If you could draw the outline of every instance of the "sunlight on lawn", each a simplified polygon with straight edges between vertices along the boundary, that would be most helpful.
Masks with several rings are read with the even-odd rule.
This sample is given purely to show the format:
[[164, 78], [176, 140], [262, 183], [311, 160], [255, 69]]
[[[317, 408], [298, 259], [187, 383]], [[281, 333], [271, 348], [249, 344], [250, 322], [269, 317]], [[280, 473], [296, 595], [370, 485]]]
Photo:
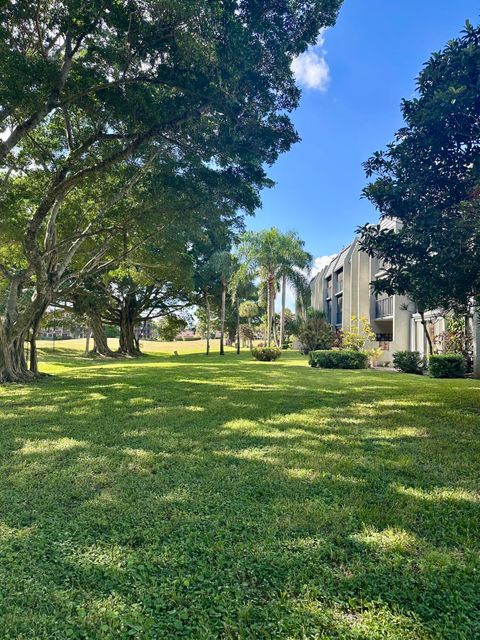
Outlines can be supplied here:
[[325, 371], [308, 368], [305, 357], [287, 351], [277, 363], [253, 362], [249, 353], [205, 356], [187, 342], [179, 357], [160, 351], [141, 358], [109, 361], [85, 358], [75, 349], [44, 350], [43, 370], [55, 374], [32, 386], [7, 386], [0, 389], [0, 500], [2, 516], [0, 526], [0, 638], [146, 638], [237, 639], [438, 640], [477, 637], [480, 586], [478, 477], [479, 473], [479, 383], [469, 380], [438, 380], [374, 371]]

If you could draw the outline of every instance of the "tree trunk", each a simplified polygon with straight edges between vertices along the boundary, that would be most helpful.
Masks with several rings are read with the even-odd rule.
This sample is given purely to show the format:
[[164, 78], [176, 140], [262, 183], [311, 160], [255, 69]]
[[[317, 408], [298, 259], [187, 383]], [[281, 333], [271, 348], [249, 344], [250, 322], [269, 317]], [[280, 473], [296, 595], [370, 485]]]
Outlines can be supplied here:
[[[48, 297], [39, 295], [32, 303], [28, 319], [18, 326], [17, 322], [11, 320], [16, 314], [10, 309], [10, 322], [0, 322], [0, 383], [9, 382], [27, 382], [35, 379], [39, 376], [36, 346], [36, 335], [42, 317], [49, 302]], [[25, 355], [25, 342], [30, 341], [30, 335], [32, 336], [30, 357], [30, 361], [28, 364]]]
[[94, 348], [93, 352], [104, 357], [114, 357], [115, 353], [108, 347], [108, 341], [100, 315], [95, 312], [90, 312], [88, 315], [92, 334], [94, 341]]
[[270, 331], [276, 346], [277, 345], [278, 347], [277, 340], [275, 324], [275, 297], [276, 299], [275, 290], [275, 283], [272, 279], [271, 283], [270, 304], [271, 304], [270, 319], [271, 317], [270, 323], [271, 321]]
[[208, 356], [210, 352], [210, 342], [211, 322], [211, 317], [210, 304], [208, 294], [205, 294], [206, 320], [206, 355]]
[[465, 355], [467, 363], [467, 372], [472, 373], [474, 366], [474, 359], [473, 355], [474, 351], [472, 328], [472, 315], [468, 313], [464, 315], [464, 319], [465, 347]]
[[239, 303], [239, 299], [237, 294], [236, 305], [236, 313], [237, 325], [236, 329], [237, 339], [237, 355], [241, 354], [240, 353], [240, 338], [241, 340], [240, 333], [240, 320]]
[[29, 367], [31, 372], [38, 374], [38, 358], [37, 347], [36, 342], [37, 332], [32, 330], [30, 341], [30, 363]]
[[419, 312], [421, 319], [421, 323], [423, 327], [424, 330], [424, 334], [427, 340], [429, 355], [433, 355], [433, 343], [430, 334], [428, 330], [428, 324], [426, 320], [425, 319], [425, 315], [423, 311], [419, 311]]
[[226, 294], [226, 287], [225, 283], [222, 283], [221, 300], [221, 306], [220, 339], [220, 355], [225, 355], [224, 348], [224, 343], [225, 321]]
[[0, 328], [0, 383], [11, 382], [28, 382], [36, 377], [35, 372], [29, 371], [25, 356], [24, 347], [25, 342], [28, 336], [28, 330], [13, 336], [2, 326]]
[[271, 284], [270, 279], [267, 282], [267, 311], [266, 334], [266, 346], [270, 348], [271, 342]]
[[130, 317], [122, 310], [121, 316], [119, 344], [119, 352], [123, 355], [134, 357], [141, 355], [141, 352], [139, 346], [139, 342], [135, 334], [134, 328], [135, 324], [133, 319]]
[[85, 353], [88, 354], [89, 352], [90, 340], [92, 333], [90, 327], [87, 327], [86, 339], [85, 348]]
[[280, 346], [282, 349], [284, 342], [285, 318], [286, 296], [286, 277], [287, 276], [283, 275], [282, 280], [282, 295], [281, 306], [280, 329]]
[[480, 309], [476, 307], [473, 312], [472, 326], [473, 330], [473, 334], [472, 338], [473, 342], [473, 372], [475, 378], [480, 379]]

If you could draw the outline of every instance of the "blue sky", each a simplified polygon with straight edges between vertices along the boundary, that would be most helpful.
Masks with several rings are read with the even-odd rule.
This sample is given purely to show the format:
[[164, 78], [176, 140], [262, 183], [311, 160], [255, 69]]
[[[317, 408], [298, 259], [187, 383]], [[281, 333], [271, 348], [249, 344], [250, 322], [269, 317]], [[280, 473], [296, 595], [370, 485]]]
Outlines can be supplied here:
[[[361, 191], [366, 182], [362, 164], [374, 151], [385, 147], [401, 124], [400, 104], [402, 97], [411, 97], [415, 88], [415, 78], [432, 51], [438, 50], [461, 31], [467, 18], [477, 24], [480, 13], [480, 2], [471, 0], [344, 0], [336, 26], [326, 31], [320, 39], [320, 44], [304, 59], [297, 64], [297, 77], [303, 92], [300, 106], [293, 115], [293, 121], [302, 139], [270, 169], [269, 174], [277, 183], [274, 188], [263, 192], [263, 208], [246, 224], [253, 229], [275, 226], [283, 230], [296, 229], [306, 242], [307, 248], [316, 258], [333, 254], [351, 239], [357, 225], [377, 220], [377, 214], [369, 202], [360, 199]], [[305, 83], [318, 85], [309, 89]]]

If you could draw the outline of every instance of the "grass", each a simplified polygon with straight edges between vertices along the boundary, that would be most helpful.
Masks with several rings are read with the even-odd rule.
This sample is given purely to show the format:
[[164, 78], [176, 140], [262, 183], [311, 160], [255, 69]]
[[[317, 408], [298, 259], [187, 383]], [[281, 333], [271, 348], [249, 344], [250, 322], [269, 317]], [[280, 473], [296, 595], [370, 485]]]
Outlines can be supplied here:
[[137, 360], [93, 361], [79, 356], [72, 341], [46, 347], [46, 370], [55, 375], [36, 385], [0, 387], [0, 639], [216, 639], [460, 640], [480, 638], [479, 477], [480, 382], [470, 380], [440, 380], [376, 371], [324, 371], [307, 368], [305, 358], [289, 352], [275, 363], [255, 362], [247, 355], [206, 356], [188, 351], [200, 348], [197, 342], [176, 345], [179, 356], [157, 352]]

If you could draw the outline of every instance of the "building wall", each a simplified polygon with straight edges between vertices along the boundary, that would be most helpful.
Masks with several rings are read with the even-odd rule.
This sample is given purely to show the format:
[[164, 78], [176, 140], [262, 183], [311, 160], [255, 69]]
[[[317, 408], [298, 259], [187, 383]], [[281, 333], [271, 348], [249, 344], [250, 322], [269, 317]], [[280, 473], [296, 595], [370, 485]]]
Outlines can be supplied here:
[[[384, 350], [379, 363], [392, 362], [394, 351], [412, 349], [412, 319], [414, 307], [404, 296], [393, 296], [392, 302], [377, 305], [378, 300], [371, 290], [371, 284], [381, 273], [381, 265], [376, 258], [372, 258], [360, 249], [359, 239], [355, 239], [351, 244], [345, 247], [311, 282], [313, 308], [323, 311], [328, 316], [329, 307], [328, 302], [327, 278], [332, 277], [333, 287], [329, 320], [333, 326], [345, 330], [352, 330], [352, 324], [357, 323], [360, 317], [365, 317], [376, 334], [383, 339], [368, 343], [365, 347], [370, 348], [381, 346]], [[343, 270], [343, 315], [340, 327], [336, 322], [337, 309], [339, 296], [335, 294], [335, 285], [340, 270]], [[384, 317], [378, 317], [378, 313], [383, 314], [385, 309], [389, 309], [392, 304], [392, 314]], [[414, 344], [420, 344], [420, 338], [415, 334]]]

